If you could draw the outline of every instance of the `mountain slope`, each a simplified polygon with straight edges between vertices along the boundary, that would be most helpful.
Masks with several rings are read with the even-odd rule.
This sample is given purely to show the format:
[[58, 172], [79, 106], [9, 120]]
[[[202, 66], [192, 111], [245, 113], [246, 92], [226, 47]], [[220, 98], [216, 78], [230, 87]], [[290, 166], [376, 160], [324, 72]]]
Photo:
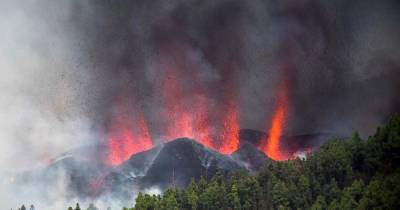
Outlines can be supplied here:
[[[160, 147], [158, 154], [154, 158], [148, 170], [140, 177], [130, 177], [140, 179], [140, 185], [144, 188], [155, 186], [162, 188], [170, 186], [185, 187], [190, 182], [191, 178], [199, 179], [202, 176], [210, 177], [215, 174], [217, 170], [219, 170], [225, 173], [231, 173], [240, 170], [245, 170], [242, 166], [235, 162], [231, 157], [220, 154], [207, 148], [191, 139], [182, 138], [167, 143]], [[120, 172], [129, 178], [129, 175], [138, 170], [136, 166], [140, 165], [141, 158], [133, 157], [120, 166]], [[154, 152], [150, 150], [149, 152]]]

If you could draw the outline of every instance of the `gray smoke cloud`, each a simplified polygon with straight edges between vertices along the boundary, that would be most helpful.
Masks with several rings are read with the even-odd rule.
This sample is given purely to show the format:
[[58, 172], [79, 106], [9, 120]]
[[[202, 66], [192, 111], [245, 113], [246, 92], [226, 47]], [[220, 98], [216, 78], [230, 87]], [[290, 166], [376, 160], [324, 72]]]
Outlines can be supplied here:
[[160, 100], [162, 89], [160, 78], [168, 78], [165, 68], [157, 68], [158, 62], [166, 57], [174, 66], [184, 92], [183, 107], [193, 104], [200, 88], [206, 89], [209, 102], [216, 113], [224, 109], [223, 103], [227, 103], [227, 95], [234, 95], [239, 105], [241, 127], [264, 130], [268, 128], [274, 109], [275, 95], [283, 68], [288, 68], [286, 77], [291, 81], [289, 117], [285, 134], [294, 134], [323, 131], [347, 135], [357, 129], [365, 136], [398, 109], [399, 51], [398, 3], [390, 0], [380, 4], [373, 1], [335, 1], [331, 3], [320, 1], [254, 1], [248, 2], [227, 0], [214, 2], [213, 1], [137, 1], [112, 3], [102, 2], [84, 3], [87, 11], [79, 5], [76, 14], [79, 38], [84, 40], [87, 59], [98, 77], [97, 86], [103, 90], [97, 106], [105, 114], [113, 102], [113, 96], [127, 88], [134, 101], [144, 107], [145, 114], [151, 125], [152, 132], [155, 136], [164, 122], [160, 118], [164, 104]]
[[[290, 82], [289, 96], [289, 112], [284, 133], [290, 135], [317, 132], [329, 132], [346, 136], [357, 129], [364, 137], [400, 108], [400, 26], [399, 3], [394, 0], [382, 2], [367, 0], [344, 1], [300, 0], [256, 0], [252, 1], [234, 0], [223, 0], [215, 1], [193, 0], [71, 1], [3, 1], [0, 5], [0, 129], [0, 163], [3, 186], [0, 191], [1, 208], [10, 208], [24, 201], [33, 201], [38, 197], [29, 195], [17, 196], [14, 188], [6, 187], [16, 173], [45, 166], [50, 159], [74, 149], [103, 143], [118, 99], [144, 114], [154, 141], [159, 142], [164, 138], [163, 126], [166, 122], [161, 116], [165, 115], [164, 83], [178, 81], [178, 87], [182, 93], [175, 99], [182, 109], [190, 110], [200, 101], [205, 100], [209, 108], [210, 121], [218, 123], [230, 99], [234, 98], [239, 106], [240, 127], [267, 131], [274, 111], [275, 97], [279, 82], [283, 76]], [[59, 207], [68, 203], [63, 197], [68, 183], [61, 182], [49, 191], [56, 195], [51, 198]], [[172, 68], [175, 75], [171, 80], [167, 68]]]
[[[1, 146], [0, 151], [0, 208], [5, 209], [15, 208], [26, 202], [34, 203], [40, 207], [42, 195], [46, 194], [58, 201], [65, 195], [65, 184], [62, 179], [49, 189], [38, 192], [37, 186], [27, 185], [17, 189], [12, 185], [19, 173], [30, 170], [37, 170], [47, 165], [51, 159], [56, 157], [67, 151], [95, 143], [96, 135], [91, 129], [93, 123], [86, 113], [87, 103], [85, 90], [90, 80], [90, 76], [85, 69], [79, 66], [79, 52], [74, 46], [74, 41], [68, 33], [66, 22], [68, 10], [57, 10], [57, 8], [65, 5], [57, 5], [57, 7], [32, 1], [19, 2], [15, 1], [2, 1], [0, 5], [1, 18], [0, 23], [0, 131]], [[60, 170], [60, 176], [64, 173]]]

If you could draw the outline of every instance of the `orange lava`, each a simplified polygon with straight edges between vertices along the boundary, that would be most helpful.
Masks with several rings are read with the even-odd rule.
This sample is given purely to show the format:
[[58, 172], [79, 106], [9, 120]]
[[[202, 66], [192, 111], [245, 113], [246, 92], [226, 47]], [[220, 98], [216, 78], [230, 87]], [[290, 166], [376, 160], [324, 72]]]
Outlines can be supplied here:
[[131, 157], [131, 155], [147, 150], [153, 147], [152, 141], [150, 136], [146, 122], [142, 114], [138, 114], [136, 121], [134, 119], [130, 119], [122, 114], [113, 119], [111, 127], [111, 133], [109, 134], [108, 145], [109, 151], [106, 162], [111, 165], [118, 165]]
[[237, 150], [239, 147], [239, 131], [240, 129], [238, 117], [238, 110], [237, 106], [234, 102], [234, 101], [229, 104], [227, 113], [225, 115], [225, 119], [223, 123], [223, 128], [222, 133], [220, 137], [220, 145], [218, 149], [219, 152], [223, 154], [230, 154]]
[[[216, 92], [215, 88], [208, 88], [207, 81], [200, 80], [198, 75], [194, 75], [191, 71], [185, 70], [188, 68], [196, 68], [196, 63], [192, 64], [184, 59], [185, 54], [180, 52], [180, 46], [174, 46], [174, 50], [166, 52], [160, 52], [160, 58], [159, 63], [155, 66], [158, 71], [154, 77], [156, 81], [154, 89], [155, 101], [155, 105], [160, 106], [161, 110], [157, 119], [161, 123], [156, 128], [156, 136], [163, 137], [159, 143], [171, 141], [179, 138], [186, 137], [197, 141], [203, 145], [224, 154], [230, 154], [239, 148], [239, 132], [240, 128], [239, 117], [239, 109], [236, 97], [233, 96], [235, 91], [230, 88], [226, 89], [231, 95], [223, 99], [221, 103], [216, 103], [214, 98], [212, 98], [211, 91]], [[109, 153], [106, 163], [113, 165], [119, 165], [134, 154], [147, 150], [153, 147], [153, 142], [143, 113], [138, 106], [133, 105], [125, 101], [117, 103], [116, 112], [112, 116], [108, 143]], [[222, 85], [219, 82], [216, 86]], [[153, 127], [150, 128], [154, 132]]]
[[194, 129], [195, 133], [194, 137], [195, 139], [199, 139], [199, 142], [205, 146], [211, 148], [215, 148], [214, 143], [214, 142], [211, 131], [212, 130], [211, 125], [211, 121], [208, 113], [209, 113], [207, 101], [208, 100], [204, 97], [200, 97], [196, 98], [197, 104], [196, 112], [194, 114]]
[[283, 153], [280, 147], [280, 142], [284, 127], [285, 121], [287, 117], [287, 90], [285, 85], [281, 85], [278, 91], [276, 107], [273, 117], [271, 126], [268, 133], [269, 135], [267, 140], [262, 149], [263, 152], [272, 159], [280, 161], [281, 160], [288, 160], [290, 157]]
[[[171, 52], [170, 54], [164, 54], [160, 58], [159, 68], [162, 73], [160, 76], [160, 97], [163, 102], [163, 106], [165, 109], [164, 123], [165, 129], [165, 141], [170, 141], [178, 138], [185, 137], [193, 139], [207, 147], [224, 154], [229, 154], [238, 149], [239, 143], [239, 133], [238, 110], [235, 100], [228, 101], [228, 105], [224, 105], [222, 113], [218, 113], [222, 119], [220, 123], [212, 119], [210, 107], [212, 103], [208, 97], [208, 91], [205, 84], [200, 81], [193, 75], [188, 74], [185, 70], [185, 63], [179, 59], [182, 57]], [[216, 132], [216, 127], [223, 129]]]
[[[194, 139], [205, 145], [211, 145], [210, 135], [208, 127], [209, 125], [207, 118], [206, 100], [200, 95], [193, 95], [189, 93], [189, 90], [184, 88], [184, 79], [181, 74], [180, 67], [178, 64], [173, 62], [176, 58], [167, 56], [163, 61], [162, 59], [161, 68], [163, 72], [160, 91], [161, 97], [165, 111], [164, 114], [165, 137], [164, 141], [170, 141], [179, 138], [185, 137]], [[185, 98], [189, 95], [191, 98]]]

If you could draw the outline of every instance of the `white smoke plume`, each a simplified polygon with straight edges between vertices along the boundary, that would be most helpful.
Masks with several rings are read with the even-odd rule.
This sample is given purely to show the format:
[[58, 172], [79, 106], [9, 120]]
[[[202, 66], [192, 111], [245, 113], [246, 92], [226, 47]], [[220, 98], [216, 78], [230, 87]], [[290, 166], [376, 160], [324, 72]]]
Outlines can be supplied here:
[[62, 179], [53, 186], [48, 188], [48, 192], [38, 192], [36, 186], [21, 186], [16, 189], [13, 183], [16, 175], [29, 170], [36, 170], [48, 164], [52, 159], [70, 150], [86, 145], [90, 145], [93, 141], [92, 125], [84, 113], [85, 105], [85, 96], [83, 90], [90, 76], [77, 62], [78, 54], [69, 40], [65, 26], [54, 23], [68, 17], [67, 9], [58, 10], [54, 7], [43, 8], [35, 1], [1, 1], [0, 6], [0, 112], [0, 209], [7, 209], [30, 204], [41, 205], [42, 209], [48, 209], [41, 199], [41, 195], [51, 195], [50, 199], [54, 201], [58, 209], [63, 209], [66, 203], [62, 202], [66, 193], [64, 180]]

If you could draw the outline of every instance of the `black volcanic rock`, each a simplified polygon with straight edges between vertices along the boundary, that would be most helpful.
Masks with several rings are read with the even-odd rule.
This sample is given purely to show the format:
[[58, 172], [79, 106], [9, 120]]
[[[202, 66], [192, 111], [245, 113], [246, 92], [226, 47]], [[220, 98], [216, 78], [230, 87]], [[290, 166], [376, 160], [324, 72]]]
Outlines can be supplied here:
[[310, 133], [312, 134], [307, 134], [291, 136], [283, 136], [282, 138], [281, 145], [282, 151], [288, 154], [293, 154], [299, 151], [302, 151], [313, 150], [320, 147], [323, 143], [330, 139], [330, 138], [335, 137], [335, 135], [328, 133]]
[[[78, 196], [83, 197], [96, 197], [108, 193], [114, 197], [125, 199], [131, 199], [132, 192], [148, 188], [157, 187], [161, 190], [171, 186], [182, 188], [187, 186], [192, 178], [197, 180], [203, 175], [209, 180], [218, 170], [225, 174], [230, 174], [240, 170], [248, 170], [256, 173], [261, 167], [273, 161], [257, 148], [260, 141], [267, 138], [267, 133], [243, 128], [240, 132], [240, 148], [230, 155], [224, 155], [205, 147], [193, 140], [185, 138], [178, 139], [157, 146], [151, 149], [131, 156], [127, 161], [116, 167], [105, 165], [100, 161], [89, 158], [84, 151], [77, 151], [66, 154], [55, 160], [48, 166], [40, 170], [27, 173], [19, 177], [19, 183], [39, 182], [44, 184], [38, 185], [43, 193], [50, 186], [56, 186], [60, 181], [67, 184], [68, 197]], [[286, 137], [282, 137], [282, 146], [286, 152], [291, 153], [304, 149], [316, 147], [333, 135], [325, 134], [309, 134]]]
[[228, 174], [241, 170], [247, 170], [228, 155], [223, 155], [207, 148], [193, 140], [185, 138], [181, 138], [155, 147], [149, 150], [133, 155], [127, 161], [116, 167], [105, 165], [99, 161], [92, 161], [75, 153], [69, 153], [62, 156], [53, 161], [50, 165], [41, 169], [25, 173], [18, 177], [18, 185], [25, 186], [31, 183], [44, 194], [52, 187], [64, 182], [67, 191], [66, 197], [71, 198], [77, 196], [81, 198], [96, 197], [106, 194], [119, 199], [131, 199], [132, 192], [154, 187], [161, 189], [171, 186], [182, 188], [187, 186], [192, 178], [197, 179], [203, 176], [209, 179], [218, 171]]
[[[164, 188], [169, 186], [184, 187], [189, 183], [192, 178], [198, 179], [202, 176], [211, 177], [219, 170], [228, 174], [240, 170], [244, 170], [244, 167], [234, 161], [231, 157], [220, 154], [207, 148], [191, 139], [182, 138], [167, 143], [159, 147], [157, 152], [150, 150], [139, 155], [142, 156], [147, 156], [147, 159], [143, 157], [137, 158], [136, 155], [131, 158], [120, 167], [121, 171], [126, 177], [130, 177], [138, 180], [142, 188], [146, 188], [154, 186]], [[149, 156], [152, 160], [147, 164], [151, 166], [146, 171], [143, 176], [130, 176], [133, 174], [138, 174], [138, 166], [140, 166], [143, 159], [147, 160], [143, 162], [149, 161]], [[149, 152], [156, 155], [145, 154]]]
[[262, 168], [262, 167], [267, 165], [271, 163], [272, 160], [269, 158], [254, 145], [250, 143], [243, 143], [239, 149], [230, 155], [232, 156], [232, 157], [235, 161], [243, 166], [250, 171], [255, 172]]
[[148, 170], [152, 165], [154, 161], [158, 156], [160, 152], [163, 147], [162, 145], [159, 145], [149, 150], [132, 155], [129, 159], [119, 166], [118, 165], [118, 169], [122, 171], [123, 173], [128, 175], [128, 176], [133, 178], [145, 176]]
[[250, 129], [240, 129], [239, 134], [240, 143], [240, 147], [245, 144], [248, 143], [258, 146], [263, 140], [267, 139], [268, 135], [264, 132], [256, 130]]
[[[290, 156], [300, 151], [308, 151], [316, 149], [320, 146], [326, 141], [335, 136], [334, 134], [328, 133], [312, 133], [308, 134], [289, 136], [282, 136], [281, 139], [281, 145], [280, 143], [281, 152]], [[241, 129], [239, 134], [240, 140], [240, 146], [239, 150], [244, 147], [248, 147], [249, 144], [257, 147], [261, 144], [268, 139], [268, 134], [264, 132], [256, 130], [248, 129]], [[250, 150], [259, 151], [255, 148], [250, 149]], [[255, 169], [259, 166], [255, 162], [256, 166]], [[249, 150], [249, 148], [244, 149]]]
[[[158, 187], [161, 189], [172, 186], [182, 188], [188, 185], [192, 178], [198, 180], [202, 175], [210, 179], [218, 170], [226, 174], [232, 173], [241, 170], [248, 170], [252, 172], [256, 172], [262, 167], [272, 162], [272, 160], [256, 147], [261, 140], [267, 139], [267, 134], [263, 132], [249, 129], [242, 129], [240, 132], [240, 148], [230, 155], [224, 155], [205, 147], [194, 140], [186, 138], [177, 139], [153, 148], [149, 150], [134, 155], [108, 175], [106, 179], [107, 187], [111, 191], [126, 194], [134, 187], [138, 187], [142, 189], [154, 187]], [[282, 145], [284, 151], [293, 154], [298, 151], [305, 150], [319, 145], [331, 135], [325, 134], [307, 134], [309, 135], [288, 136], [282, 136]]]

